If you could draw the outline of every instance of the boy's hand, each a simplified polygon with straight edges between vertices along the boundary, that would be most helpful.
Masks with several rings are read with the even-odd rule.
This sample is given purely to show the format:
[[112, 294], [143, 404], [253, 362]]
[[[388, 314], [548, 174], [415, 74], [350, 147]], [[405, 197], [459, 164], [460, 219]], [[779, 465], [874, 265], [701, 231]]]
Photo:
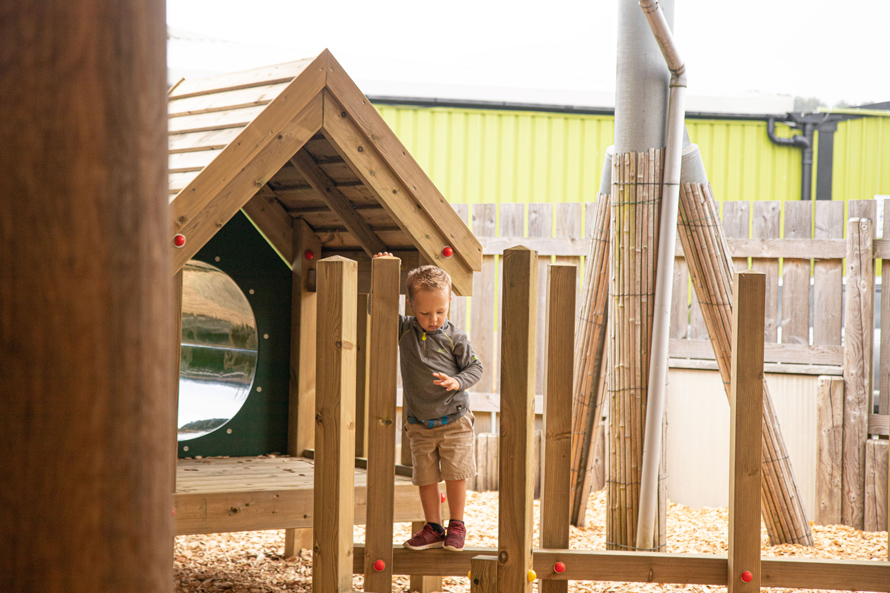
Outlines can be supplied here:
[[373, 258], [376, 258], [386, 256], [393, 257], [392, 253], [388, 252], [378, 252], [377, 254], [373, 255]]
[[458, 380], [443, 373], [434, 372], [433, 375], [439, 378], [433, 381], [434, 384], [439, 385], [445, 388], [449, 391], [454, 390], [460, 390], [461, 386]]

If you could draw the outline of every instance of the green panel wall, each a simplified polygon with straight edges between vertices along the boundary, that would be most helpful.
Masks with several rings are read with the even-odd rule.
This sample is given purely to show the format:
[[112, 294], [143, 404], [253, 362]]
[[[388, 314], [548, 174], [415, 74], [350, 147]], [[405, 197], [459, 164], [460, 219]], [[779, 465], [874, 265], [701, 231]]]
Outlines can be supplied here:
[[[613, 116], [458, 108], [378, 105], [377, 109], [451, 203], [508, 203], [593, 201], [599, 188], [605, 148], [613, 142]], [[704, 119], [689, 119], [686, 124], [691, 141], [699, 145], [717, 200], [798, 200], [800, 196], [801, 152], [799, 148], [775, 145], [767, 138], [766, 121]], [[869, 199], [877, 193], [890, 194], [890, 118], [870, 118], [841, 122], [835, 137], [833, 189], [834, 199]], [[795, 131], [778, 122], [775, 134], [789, 138]]]
[[890, 117], [868, 117], [840, 122], [835, 136], [832, 190], [833, 199], [873, 199], [876, 194], [890, 195]]

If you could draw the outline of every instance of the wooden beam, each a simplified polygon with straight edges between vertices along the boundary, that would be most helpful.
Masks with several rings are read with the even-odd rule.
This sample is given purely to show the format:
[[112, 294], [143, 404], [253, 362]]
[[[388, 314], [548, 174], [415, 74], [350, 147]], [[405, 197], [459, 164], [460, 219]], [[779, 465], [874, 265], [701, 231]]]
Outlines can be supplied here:
[[820, 525], [838, 525], [842, 523], [841, 505], [842, 499], [843, 421], [844, 382], [842, 377], [828, 376], [819, 376], [817, 386], [817, 465], [815, 482], [817, 507], [815, 513], [815, 522]]
[[309, 65], [317, 60], [317, 57], [298, 60], [268, 67], [183, 81], [168, 94], [172, 98], [179, 98], [195, 96], [217, 92], [224, 90], [228, 91], [257, 86], [274, 84], [291, 81], [302, 73]]
[[0, 543], [0, 590], [78, 593], [125, 590], [132, 593], [162, 593], [172, 591], [171, 444], [174, 432], [171, 273], [167, 247], [165, 113], [166, 81], [164, 3], [157, 0], [99, 0], [83, 3], [28, 1], [4, 4], [0, 21], [0, 75], [3, 148], [0, 165], [0, 381], [3, 402], [0, 414], [0, 489], [4, 507]]
[[[173, 253], [173, 271], [178, 270], [204, 246], [227, 221], [245, 205], [261, 186], [265, 184], [322, 126], [322, 98], [319, 92], [305, 100], [305, 106], [288, 120], [272, 135], [265, 127], [260, 138], [253, 138], [252, 127], [259, 121], [259, 117], [226, 148], [223, 153], [231, 148], [241, 149], [245, 154], [239, 153], [229, 160], [222, 154], [216, 158], [184, 189], [171, 202], [172, 221], [169, 246]], [[180, 249], [173, 245], [173, 236], [178, 233], [185, 236], [187, 242]], [[262, 149], [249, 151], [240, 147], [255, 146]]]
[[471, 593], [498, 593], [497, 580], [497, 566], [498, 560], [497, 556], [489, 555], [481, 555], [471, 558], [470, 581], [470, 589]]
[[370, 343], [370, 301], [368, 293], [358, 292], [357, 298], [356, 318], [357, 322], [356, 361], [356, 391], [355, 424], [356, 428], [355, 439], [355, 458], [368, 458], [368, 423], [369, 399]]
[[871, 414], [868, 418], [868, 435], [875, 435], [886, 436], [890, 435], [890, 415], [886, 414]]
[[[453, 244], [453, 234], [443, 233], [438, 227], [431, 214], [419, 207], [412, 194], [401, 179], [391, 170], [379, 153], [374, 142], [368, 141], [342, 105], [330, 93], [326, 92], [324, 102], [324, 135], [366, 186], [374, 192], [376, 198], [392, 218], [409, 237], [414, 245], [428, 261], [442, 268], [451, 275], [454, 289], [459, 296], [468, 296], [472, 294], [472, 269], [458, 257], [445, 257], [442, 252], [444, 246], [452, 246], [458, 254], [460, 247]], [[464, 224], [449, 206], [448, 219], [454, 218], [457, 224], [465, 228]], [[478, 245], [474, 237], [472, 242]]]
[[760, 590], [760, 538], [762, 431], [763, 390], [764, 380], [763, 363], [766, 275], [748, 271], [734, 273], [733, 293], [730, 404], [730, 465], [728, 547], [728, 593], [744, 593]]
[[888, 531], [887, 513], [888, 507], [888, 463], [888, 440], [870, 439], [866, 441], [865, 450], [864, 531]]
[[522, 246], [506, 250], [504, 255], [503, 312], [501, 354], [501, 395], [503, 408], [501, 414], [499, 477], [498, 590], [518, 593], [532, 591], [527, 572], [531, 569], [533, 485], [532, 481], [534, 412], [535, 325], [537, 302], [537, 253]]
[[[828, 365], [843, 366], [844, 351], [842, 346], [766, 343], [764, 353], [766, 362], [800, 365], [804, 364], [813, 365]], [[714, 349], [710, 340], [671, 339], [669, 345], [671, 358], [714, 359]]]
[[353, 523], [355, 411], [356, 283], [356, 263], [345, 258], [335, 257], [322, 260], [318, 265], [318, 329], [316, 342], [317, 378], [314, 492], [314, 523], [313, 590], [337, 593], [352, 592]]
[[173, 408], [177, 416], [174, 417], [173, 444], [172, 451], [174, 463], [172, 465], [174, 490], [175, 489], [176, 467], [176, 461], [178, 457], [178, 425], [179, 389], [181, 366], [182, 320], [183, 278], [183, 272], [181, 269], [173, 278], [171, 285], [172, 297], [172, 332], [171, 341], [173, 345], [172, 349], [171, 364], [172, 368], [171, 377], [173, 381], [172, 388]]
[[242, 210], [278, 254], [289, 266], [293, 263], [293, 219], [283, 208], [276, 195], [268, 186], [264, 185], [244, 206]]
[[[365, 591], [381, 593], [391, 593], [392, 585], [393, 493], [396, 426], [396, 402], [400, 261], [394, 257], [383, 257], [372, 260], [372, 281], [370, 307], [370, 351], [373, 362], [370, 366], [369, 380], [368, 431], [368, 483], [370, 495], [368, 502], [369, 516], [364, 557]], [[377, 560], [384, 560], [384, 570], [376, 570], [374, 565]]]
[[[548, 548], [569, 548], [571, 497], [570, 493], [572, 429], [575, 304], [577, 289], [577, 266], [557, 263], [547, 266], [547, 292], [545, 334], [544, 430], [545, 438], [545, 449], [543, 461], [543, 484], [541, 494], [541, 546]], [[568, 582], [544, 581], [541, 585], [542, 593], [566, 593]]]
[[[481, 271], [482, 249], [478, 241], [456, 214], [443, 196], [392, 131], [374, 107], [330, 53], [326, 51], [328, 64], [327, 89], [340, 105], [337, 115], [343, 113], [356, 124], [363, 138], [372, 140], [376, 151], [382, 157], [380, 162], [393, 171], [414, 202], [426, 212], [432, 223], [446, 239], [446, 243], [454, 248], [456, 258], [461, 259], [471, 271]], [[460, 293], [469, 297], [471, 293]]]
[[873, 328], [874, 324], [873, 222], [869, 219], [851, 218], [847, 224], [848, 249], [847, 258], [847, 278], [844, 303], [844, 397], [843, 490], [842, 519], [844, 524], [862, 530], [864, 525], [863, 489], [864, 485], [864, 447], [867, 436], [867, 416], [871, 412], [872, 392]]
[[371, 228], [369, 223], [357, 212], [348, 198], [343, 195], [330, 178], [326, 175], [305, 150], [301, 150], [289, 161], [295, 168], [311, 185], [330, 209], [339, 216], [345, 226], [356, 238], [362, 248], [370, 256], [388, 249]]

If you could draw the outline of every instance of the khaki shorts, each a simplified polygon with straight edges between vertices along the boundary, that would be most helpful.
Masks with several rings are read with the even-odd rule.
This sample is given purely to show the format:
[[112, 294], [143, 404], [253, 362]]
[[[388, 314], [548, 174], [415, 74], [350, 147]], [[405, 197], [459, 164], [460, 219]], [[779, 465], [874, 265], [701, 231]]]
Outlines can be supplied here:
[[406, 423], [404, 427], [411, 447], [413, 466], [413, 484], [420, 486], [434, 484], [444, 480], [450, 481], [470, 478], [476, 476], [475, 453], [475, 437], [473, 428], [475, 420], [472, 412], [468, 412], [456, 422], [425, 429], [424, 425]]

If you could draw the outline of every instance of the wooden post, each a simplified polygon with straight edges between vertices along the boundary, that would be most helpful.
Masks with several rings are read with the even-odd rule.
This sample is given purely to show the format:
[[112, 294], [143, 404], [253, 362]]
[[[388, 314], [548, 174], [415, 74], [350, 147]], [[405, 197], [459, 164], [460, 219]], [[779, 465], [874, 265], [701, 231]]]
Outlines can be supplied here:
[[3, 504], [3, 534], [0, 538], [0, 590], [44, 593], [114, 591], [170, 593], [173, 583], [171, 564], [174, 414], [171, 276], [167, 193], [166, 88], [164, 3], [157, 0], [99, 0], [77, 4], [53, 0], [28, 0], [4, 5], [0, 26], [1, 141], [0, 162], [0, 390], [3, 402], [0, 414], [0, 476]]
[[[569, 524], [572, 499], [570, 490], [571, 472], [574, 326], [576, 291], [577, 266], [557, 263], [547, 266], [547, 290], [545, 334], [544, 432], [546, 436], [543, 466], [543, 483], [541, 501], [541, 548], [569, 548]], [[568, 589], [568, 581], [543, 580], [541, 586], [542, 593], [565, 593]]]
[[535, 341], [537, 283], [537, 252], [524, 247], [517, 247], [504, 250], [503, 311], [501, 335], [501, 402], [499, 481], [500, 503], [498, 542], [498, 590], [519, 593], [532, 591], [527, 572], [532, 568], [532, 518], [533, 496], [532, 472], [533, 454]]
[[351, 592], [353, 568], [354, 478], [355, 398], [357, 263], [339, 256], [325, 259], [318, 263], [318, 329], [316, 342], [317, 384], [315, 441], [313, 590], [328, 593]]
[[728, 593], [741, 593], [760, 590], [761, 573], [760, 566], [761, 465], [762, 417], [764, 374], [763, 369], [765, 302], [765, 275], [757, 272], [736, 272], [734, 276], [730, 404], [731, 412], [728, 559]]
[[868, 439], [865, 446], [865, 486], [864, 519], [864, 531], [884, 531], [888, 530], [887, 500], [888, 496], [887, 482], [888, 466], [888, 441], [880, 439]]
[[[879, 403], [878, 410], [879, 414], [890, 414], [890, 259], [882, 259], [881, 323], [882, 327], [881, 333], [880, 354]], [[890, 200], [886, 199], [883, 202], [883, 239], [890, 239]], [[885, 278], [888, 282], [882, 282]]]
[[497, 580], [497, 556], [480, 555], [472, 558], [470, 574], [471, 578], [470, 593], [498, 593]]
[[[318, 260], [322, 257], [321, 241], [303, 219], [294, 219], [293, 236], [291, 331], [288, 439], [288, 454], [292, 456], [302, 456], [304, 451], [314, 447], [315, 402], [316, 382], [316, 358], [315, 349], [317, 300], [315, 290]], [[301, 549], [311, 548], [313, 540], [312, 529], [285, 529], [285, 558], [297, 555]]]
[[356, 312], [357, 324], [356, 373], [356, 422], [355, 453], [356, 457], [364, 458], [368, 456], [368, 430], [367, 426], [369, 406], [369, 366], [371, 358], [369, 346], [370, 342], [370, 317], [369, 294], [359, 293], [357, 297], [357, 308]]
[[[374, 362], [369, 366], [368, 451], [366, 543], [364, 566], [364, 591], [390, 593], [392, 588], [393, 522], [396, 419], [396, 392], [398, 333], [398, 312], [400, 269], [400, 260], [394, 257], [383, 257], [372, 260], [369, 356]], [[385, 566], [380, 572], [373, 566], [377, 560], [383, 560]]]
[[844, 403], [843, 486], [842, 520], [844, 524], [861, 530], [864, 526], [864, 448], [867, 437], [867, 419], [871, 406], [874, 310], [873, 239], [873, 222], [869, 219], [851, 218], [847, 224], [847, 276], [844, 305]]
[[175, 488], [178, 454], [178, 422], [179, 388], [181, 365], [182, 304], [183, 290], [183, 271], [181, 270], [174, 275], [171, 287], [173, 306], [172, 310], [173, 328], [171, 339], [173, 346], [173, 352], [171, 357], [173, 394], [172, 392], [174, 416], [173, 439], [173, 446], [172, 450], [173, 456], [173, 492]]
[[819, 525], [841, 525], [843, 436], [843, 418], [844, 384], [842, 377], [822, 376], [818, 378], [817, 401], [817, 471], [815, 484], [817, 505], [815, 520]]

